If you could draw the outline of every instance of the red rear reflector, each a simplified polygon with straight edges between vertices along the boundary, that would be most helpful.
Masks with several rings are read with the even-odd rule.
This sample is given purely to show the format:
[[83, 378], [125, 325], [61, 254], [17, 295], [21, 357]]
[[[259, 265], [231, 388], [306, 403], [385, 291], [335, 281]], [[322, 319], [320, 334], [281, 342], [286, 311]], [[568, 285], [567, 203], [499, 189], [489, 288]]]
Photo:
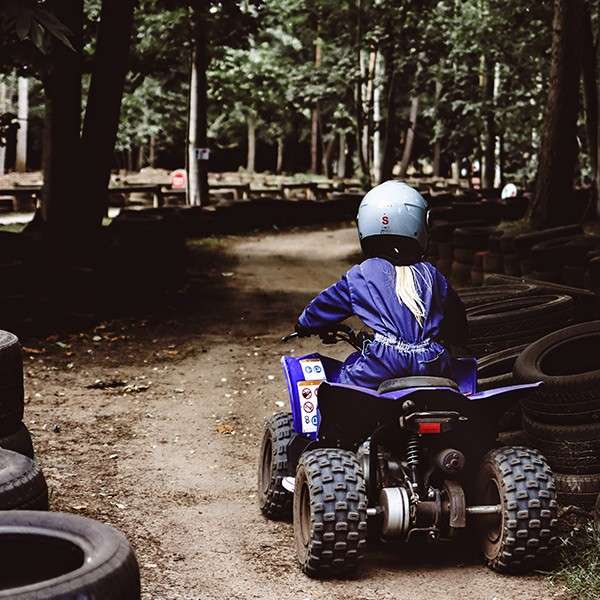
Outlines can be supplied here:
[[437, 422], [419, 422], [419, 426], [418, 429], [419, 433], [424, 434], [436, 434], [441, 433], [441, 423]]

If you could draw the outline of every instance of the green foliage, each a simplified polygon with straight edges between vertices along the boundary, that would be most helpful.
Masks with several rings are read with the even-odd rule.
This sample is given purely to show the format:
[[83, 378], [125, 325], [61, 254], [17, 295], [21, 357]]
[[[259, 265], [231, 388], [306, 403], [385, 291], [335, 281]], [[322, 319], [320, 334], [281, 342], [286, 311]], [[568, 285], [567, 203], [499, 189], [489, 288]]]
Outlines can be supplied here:
[[552, 577], [553, 583], [564, 585], [570, 598], [581, 600], [596, 600], [600, 595], [600, 529], [590, 524], [568, 538], [565, 543], [561, 556], [561, 567]]
[[19, 128], [19, 125], [17, 115], [10, 113], [0, 114], [0, 147], [6, 145], [8, 137], [17, 129]]
[[[399, 161], [412, 97], [419, 96], [420, 106], [413, 160], [431, 162], [433, 143], [440, 141], [446, 166], [453, 159], [475, 159], [481, 156], [486, 115], [492, 114], [497, 134], [503, 139], [505, 173], [509, 178], [533, 180], [548, 83], [552, 1], [524, 2], [517, 0], [205, 0], [139, 0], [135, 16], [134, 38], [116, 150], [133, 149], [149, 143], [151, 136], [163, 152], [183, 157], [191, 45], [193, 34], [193, 7], [205, 7], [210, 53], [208, 74], [210, 142], [224, 148], [243, 146], [248, 119], [253, 119], [263, 143], [274, 145], [279, 138], [307, 143], [310, 134], [312, 110], [318, 105], [320, 134], [323, 146], [343, 131], [355, 146], [359, 121], [373, 134], [390, 135], [393, 161]], [[43, 0], [0, 0], [0, 72], [22, 69], [39, 73], [54, 43], [69, 44], [69, 32], [45, 9]], [[89, 71], [102, 0], [85, 0], [84, 68]], [[492, 100], [483, 91], [484, 76], [496, 80]], [[379, 122], [374, 115], [374, 89], [378, 89], [382, 104]], [[377, 55], [377, 74], [370, 69]]]
[[45, 9], [43, 0], [0, 0], [0, 71], [15, 67], [24, 71], [32, 67], [38, 67], [43, 62], [43, 58], [50, 53], [54, 44], [58, 43], [63, 44], [74, 50], [69, 38], [69, 31], [52, 13]]

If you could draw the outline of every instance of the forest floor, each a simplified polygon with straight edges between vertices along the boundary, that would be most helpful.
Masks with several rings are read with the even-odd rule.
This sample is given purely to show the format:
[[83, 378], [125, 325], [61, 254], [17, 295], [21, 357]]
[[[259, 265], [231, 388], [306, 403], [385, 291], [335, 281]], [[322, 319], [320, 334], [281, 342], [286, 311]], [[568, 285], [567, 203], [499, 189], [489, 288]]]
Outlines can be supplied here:
[[[286, 405], [286, 391], [278, 360], [282, 353], [305, 353], [315, 348], [313, 338], [282, 347], [278, 339], [292, 328], [299, 311], [311, 297], [342, 274], [358, 250], [354, 229], [343, 228], [210, 240], [194, 244], [195, 274], [179, 310], [157, 319], [114, 321], [75, 335], [24, 340], [26, 368], [26, 423], [30, 427], [39, 459], [51, 489], [51, 509], [83, 514], [114, 525], [126, 532], [140, 560], [144, 600], [259, 599], [269, 600], [417, 600], [468, 599], [472, 600], [557, 598], [560, 592], [542, 576], [504, 577], [486, 570], [473, 552], [443, 545], [420, 548], [377, 547], [371, 550], [359, 578], [346, 581], [313, 581], [302, 575], [296, 563], [291, 524], [267, 522], [257, 509], [256, 486], [257, 458], [264, 418]], [[342, 358], [348, 349], [328, 347], [329, 354]]]

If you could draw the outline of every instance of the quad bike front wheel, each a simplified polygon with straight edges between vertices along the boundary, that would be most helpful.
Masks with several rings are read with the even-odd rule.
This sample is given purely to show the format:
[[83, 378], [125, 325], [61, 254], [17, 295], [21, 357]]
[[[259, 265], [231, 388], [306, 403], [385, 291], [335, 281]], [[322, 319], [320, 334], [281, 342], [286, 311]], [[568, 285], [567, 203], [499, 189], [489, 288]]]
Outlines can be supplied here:
[[275, 414], [266, 421], [258, 463], [258, 496], [260, 509], [264, 516], [273, 520], [290, 520], [292, 512], [292, 494], [283, 488], [283, 478], [289, 475], [288, 471], [287, 450], [293, 431], [293, 422], [291, 413], [280, 412]]
[[544, 457], [536, 450], [517, 446], [500, 448], [491, 451], [484, 457], [476, 484], [476, 503], [483, 505], [498, 505], [500, 510], [497, 514], [478, 517], [477, 534], [487, 564], [491, 569], [503, 573], [523, 573], [542, 566], [556, 543], [557, 505], [554, 477]]
[[294, 533], [299, 561], [304, 572], [312, 577], [335, 576], [349, 576], [356, 570], [364, 554], [367, 536], [367, 500], [365, 483], [361, 467], [354, 453], [339, 449], [328, 448], [312, 450], [304, 453], [299, 462], [296, 474], [293, 507]]

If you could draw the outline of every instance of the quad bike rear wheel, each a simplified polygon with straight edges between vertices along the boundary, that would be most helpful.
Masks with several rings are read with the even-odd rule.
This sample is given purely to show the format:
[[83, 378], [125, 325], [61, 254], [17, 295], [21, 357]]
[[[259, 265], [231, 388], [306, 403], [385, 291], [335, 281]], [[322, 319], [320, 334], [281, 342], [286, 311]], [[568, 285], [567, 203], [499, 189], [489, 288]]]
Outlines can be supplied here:
[[477, 533], [487, 565], [493, 570], [503, 573], [522, 573], [540, 567], [551, 551], [556, 542], [557, 514], [557, 504], [554, 478], [545, 458], [537, 450], [516, 446], [492, 450], [484, 457], [476, 485], [476, 503], [484, 505], [500, 505], [500, 513], [479, 518]]
[[273, 520], [290, 520], [292, 513], [292, 494], [283, 488], [283, 478], [288, 476], [287, 448], [293, 432], [293, 422], [291, 413], [278, 412], [266, 421], [259, 459], [258, 470], [258, 495], [260, 509], [264, 516]]
[[367, 499], [365, 483], [362, 470], [355, 454], [346, 450], [328, 448], [312, 450], [304, 453], [299, 462], [296, 474], [293, 507], [294, 532], [299, 562], [307, 575], [314, 577], [325, 577], [329, 576], [344, 577], [354, 574], [364, 554], [367, 537]]

